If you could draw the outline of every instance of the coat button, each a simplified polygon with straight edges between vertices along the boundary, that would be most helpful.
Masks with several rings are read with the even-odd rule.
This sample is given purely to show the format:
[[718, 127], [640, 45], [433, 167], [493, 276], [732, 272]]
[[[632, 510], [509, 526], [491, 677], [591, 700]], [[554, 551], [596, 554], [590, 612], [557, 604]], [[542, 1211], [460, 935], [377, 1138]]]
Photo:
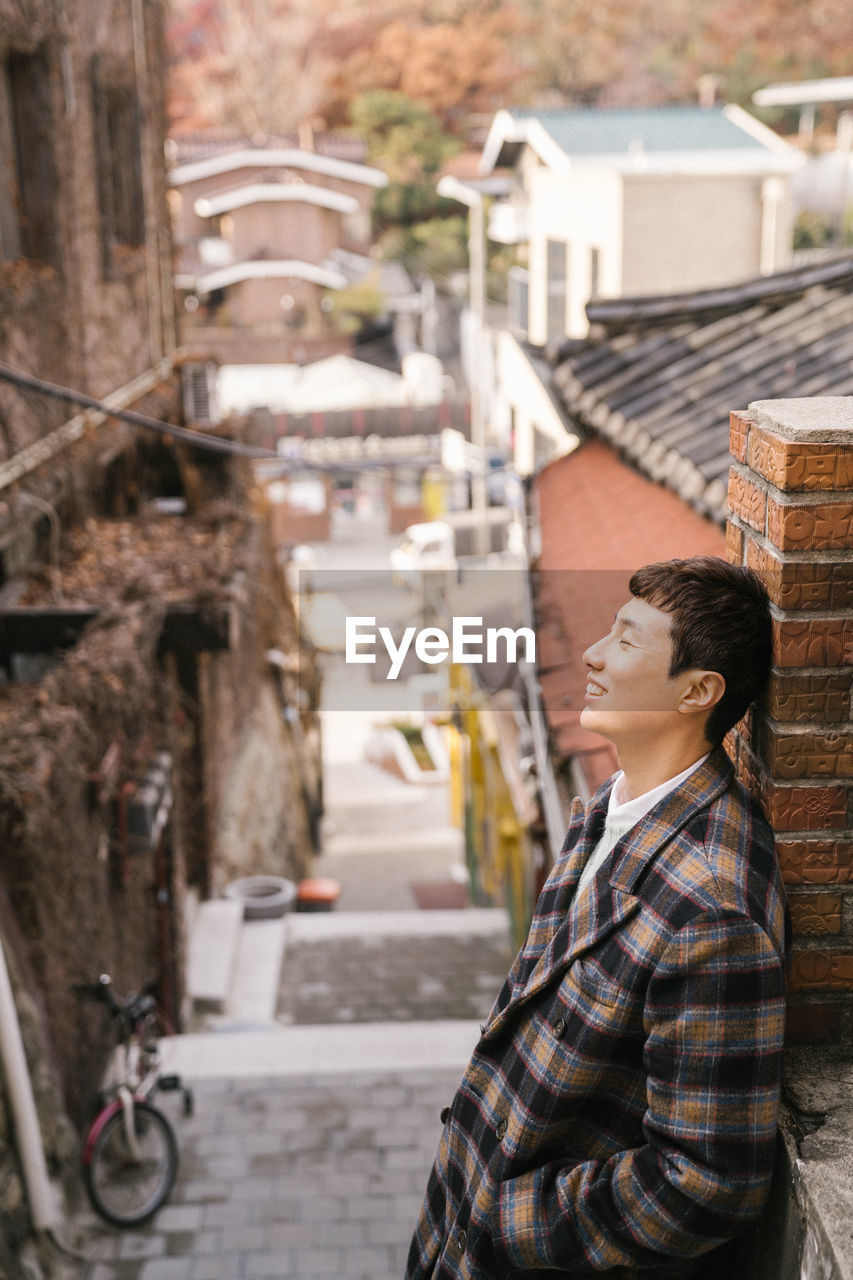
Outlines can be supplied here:
[[502, 1140], [507, 1131], [507, 1124], [506, 1120], [501, 1120], [497, 1126], [495, 1131], [497, 1139]]
[[446, 1123], [450, 1116], [451, 1110], [450, 1106], [446, 1106], [441, 1109], [440, 1116], [440, 1120], [443, 1126]]
[[467, 1232], [463, 1229], [458, 1232], [457, 1241], [459, 1249], [464, 1252], [467, 1246]]
[[565, 1035], [566, 1029], [566, 1024], [564, 1018], [559, 1018], [553, 1025], [552, 1029], [555, 1037], [559, 1039]]

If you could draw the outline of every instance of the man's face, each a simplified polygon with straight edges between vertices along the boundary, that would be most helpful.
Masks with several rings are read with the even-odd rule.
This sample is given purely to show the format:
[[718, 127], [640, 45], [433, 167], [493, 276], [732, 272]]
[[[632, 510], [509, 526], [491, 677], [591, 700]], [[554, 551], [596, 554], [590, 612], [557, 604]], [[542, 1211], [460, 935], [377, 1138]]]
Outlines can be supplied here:
[[632, 597], [618, 612], [610, 632], [586, 650], [583, 657], [587, 670], [587, 687], [580, 722], [585, 728], [609, 738], [618, 746], [619, 741], [640, 734], [651, 738], [677, 723], [679, 715], [677, 708], [689, 680], [685, 671], [673, 678], [668, 674], [671, 657], [670, 619], [668, 615], [643, 600]]

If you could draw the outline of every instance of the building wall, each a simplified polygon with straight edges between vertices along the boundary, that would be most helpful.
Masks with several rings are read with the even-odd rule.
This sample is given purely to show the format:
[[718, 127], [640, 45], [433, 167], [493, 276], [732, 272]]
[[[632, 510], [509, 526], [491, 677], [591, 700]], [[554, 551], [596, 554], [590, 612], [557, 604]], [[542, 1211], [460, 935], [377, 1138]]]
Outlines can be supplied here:
[[[99, 398], [128, 385], [174, 351], [175, 335], [170, 242], [163, 165], [165, 67], [162, 6], [133, 0], [0, 1], [0, 362]], [[152, 907], [152, 857], [123, 864], [110, 842], [115, 829], [94, 798], [90, 774], [96, 771], [122, 714], [134, 707], [139, 713], [129, 735], [146, 752], [145, 733], [156, 730], [149, 708], [136, 705], [145, 692], [137, 666], [145, 646], [132, 626], [135, 654], [115, 650], [90, 684], [83, 649], [74, 668], [56, 669], [44, 684], [2, 691], [0, 793], [0, 933], [11, 967], [52, 1173], [77, 1156], [65, 1106], [79, 1119], [94, 1090], [109, 1032], [99, 1011], [84, 1010], [68, 985], [110, 969], [123, 987], [158, 976], [158, 919]], [[0, 582], [39, 550], [48, 521], [30, 505], [33, 497], [50, 500], [64, 537], [71, 520], [107, 497], [109, 463], [129, 442], [128, 432], [113, 422], [0, 492]], [[35, 1246], [0, 1079], [0, 1273], [46, 1275], [57, 1256], [41, 1258]], [[66, 402], [44, 398], [0, 380], [0, 465], [60, 427], [76, 412]], [[111, 708], [106, 677], [129, 682]], [[161, 399], [155, 416], [168, 413]]]
[[543, 345], [548, 341], [547, 246], [549, 240], [565, 243], [568, 247], [565, 323], [565, 337], [584, 337], [589, 327], [584, 310], [591, 293], [591, 256], [593, 248], [599, 251], [599, 291], [602, 296], [618, 296], [623, 289], [622, 214], [621, 181], [617, 174], [601, 172], [556, 174], [544, 168], [536, 168], [529, 173], [530, 228], [529, 295], [529, 338], [535, 345]]
[[508, 422], [515, 468], [520, 476], [529, 476], [541, 468], [543, 461], [569, 452], [577, 446], [578, 438], [568, 432], [566, 426], [529, 359], [514, 337], [505, 330], [497, 335], [496, 349], [497, 397], [501, 417]]
[[[160, 8], [133, 0], [68, 0], [66, 31], [60, 29], [60, 7], [38, 0], [29, 6], [0, 6], [0, 67], [11, 116], [25, 132], [21, 161], [15, 159], [14, 124], [0, 133], [5, 175], [46, 204], [51, 228], [31, 247], [14, 234], [14, 217], [7, 208], [0, 254], [0, 289], [5, 300], [0, 317], [0, 359], [100, 397], [125, 384], [174, 347], [171, 258], [162, 157], [164, 60]], [[0, 456], [11, 453], [66, 417], [66, 406], [32, 402], [0, 386]], [[103, 132], [108, 112], [124, 119], [117, 137], [138, 147], [138, 164], [128, 144], [112, 153]], [[113, 234], [106, 233], [105, 206], [119, 204], [109, 219]], [[36, 91], [39, 99], [35, 120], [30, 109]]]
[[[622, 293], [627, 296], [702, 288], [731, 283], [759, 275], [762, 271], [763, 197], [764, 179], [757, 175], [636, 175], [624, 178]], [[783, 209], [776, 223], [775, 269], [781, 270], [791, 262], [790, 218]]]
[[341, 215], [334, 211], [306, 201], [258, 203], [235, 209], [228, 215], [232, 230], [227, 238], [233, 247], [236, 261], [264, 257], [275, 259], [296, 259], [321, 265], [339, 243], [339, 227]]
[[246, 280], [229, 286], [227, 293], [226, 314], [230, 325], [243, 330], [257, 327], [269, 334], [274, 330], [280, 333], [282, 340], [291, 341], [298, 333], [304, 336], [324, 334], [329, 326], [319, 304], [325, 291], [320, 286], [301, 279], [272, 277]]
[[[294, 167], [290, 168], [254, 166], [244, 166], [219, 174], [185, 183], [174, 190], [179, 199], [173, 201], [175, 239], [181, 244], [191, 243], [210, 233], [208, 220], [196, 212], [195, 203], [201, 198], [214, 196], [266, 181], [305, 183], [356, 198], [363, 216], [349, 215], [342, 219], [347, 243], [345, 247], [364, 252], [368, 252], [370, 241], [370, 213], [375, 189], [362, 183]], [[301, 256], [290, 247], [287, 256]]]

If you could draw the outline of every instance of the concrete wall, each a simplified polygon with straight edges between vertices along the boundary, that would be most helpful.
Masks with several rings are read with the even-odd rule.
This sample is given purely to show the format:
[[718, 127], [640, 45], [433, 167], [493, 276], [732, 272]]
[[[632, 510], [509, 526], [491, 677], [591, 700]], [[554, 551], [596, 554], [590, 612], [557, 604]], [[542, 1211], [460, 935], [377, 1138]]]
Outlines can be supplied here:
[[589, 330], [584, 308], [592, 295], [592, 251], [598, 250], [598, 296], [602, 298], [682, 291], [730, 283], [789, 266], [792, 252], [792, 217], [787, 195], [787, 179], [744, 175], [661, 175], [575, 170], [561, 174], [527, 163], [523, 170], [529, 201], [529, 339], [538, 346], [548, 342], [547, 243], [550, 239], [567, 245], [566, 337], [584, 338]]
[[[624, 229], [622, 291], [626, 296], [711, 287], [757, 276], [762, 270], [762, 239], [764, 220], [763, 178], [759, 176], [636, 175], [624, 177]], [[791, 262], [791, 222], [784, 208], [776, 220], [774, 269], [781, 270]]]
[[514, 467], [520, 476], [528, 476], [541, 467], [544, 461], [568, 452], [578, 444], [578, 438], [567, 431], [565, 422], [547, 392], [540, 376], [515, 338], [505, 330], [497, 334], [496, 349], [497, 394], [501, 415], [511, 426]]
[[568, 245], [568, 275], [566, 297], [566, 336], [584, 337], [589, 327], [584, 310], [590, 294], [591, 250], [598, 249], [600, 256], [599, 289], [601, 296], [618, 296], [622, 289], [623, 272], [621, 179], [614, 173], [584, 172], [557, 174], [543, 168], [536, 168], [529, 175], [530, 224], [529, 293], [529, 338], [534, 344], [544, 345], [548, 339], [547, 256], [548, 239]]
[[[198, 670], [198, 730], [201, 745], [203, 787], [197, 799], [204, 811], [209, 843], [203, 852], [206, 863], [201, 887], [208, 892], [219, 892], [230, 878], [257, 873], [285, 875], [298, 880], [307, 873], [313, 851], [310, 810], [320, 802], [319, 739], [314, 718], [297, 695], [297, 677], [288, 685], [266, 654], [273, 649], [295, 656], [296, 622], [266, 523], [256, 528], [256, 557], [251, 578], [245, 582], [247, 594], [237, 644], [226, 653], [201, 655]], [[306, 695], [314, 693], [312, 660], [306, 653], [299, 656], [299, 678]], [[299, 705], [305, 714], [295, 714]]]

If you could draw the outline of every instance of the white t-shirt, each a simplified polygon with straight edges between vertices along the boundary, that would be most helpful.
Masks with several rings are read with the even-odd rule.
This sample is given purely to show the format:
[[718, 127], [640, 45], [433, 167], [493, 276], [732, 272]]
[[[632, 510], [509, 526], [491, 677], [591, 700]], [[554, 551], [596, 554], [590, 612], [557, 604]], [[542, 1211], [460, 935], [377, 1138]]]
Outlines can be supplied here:
[[640, 796], [620, 803], [619, 798], [624, 780], [624, 772], [620, 771], [616, 776], [610, 795], [604, 829], [601, 838], [591, 853], [582, 871], [575, 893], [575, 898], [586, 888], [617, 842], [651, 810], [665, 796], [681, 784], [708, 759], [709, 752], [682, 772]]

